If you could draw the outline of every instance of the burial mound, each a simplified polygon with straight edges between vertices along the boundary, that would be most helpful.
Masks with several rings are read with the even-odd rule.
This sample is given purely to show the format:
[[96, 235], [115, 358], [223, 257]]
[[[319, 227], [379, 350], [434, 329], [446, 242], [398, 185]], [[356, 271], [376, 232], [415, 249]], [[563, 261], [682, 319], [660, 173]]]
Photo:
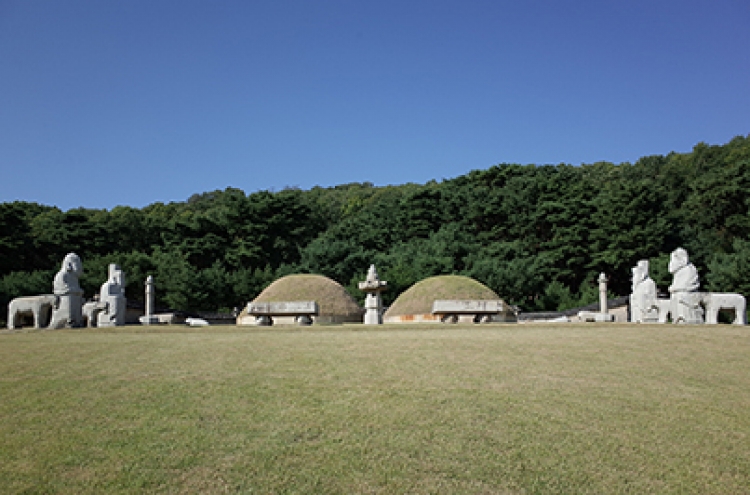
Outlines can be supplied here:
[[[319, 308], [319, 314], [313, 321], [324, 323], [362, 322], [363, 310], [338, 282], [321, 275], [309, 274], [297, 274], [283, 277], [273, 282], [251, 302], [256, 303], [296, 301], [317, 301]], [[246, 314], [247, 308], [242, 312]]]
[[434, 300], [497, 300], [501, 299], [496, 293], [481, 283], [469, 277], [454, 275], [442, 275], [428, 278], [418, 282], [399, 296], [384, 315], [384, 322], [434, 321], [435, 319], [431, 313]]

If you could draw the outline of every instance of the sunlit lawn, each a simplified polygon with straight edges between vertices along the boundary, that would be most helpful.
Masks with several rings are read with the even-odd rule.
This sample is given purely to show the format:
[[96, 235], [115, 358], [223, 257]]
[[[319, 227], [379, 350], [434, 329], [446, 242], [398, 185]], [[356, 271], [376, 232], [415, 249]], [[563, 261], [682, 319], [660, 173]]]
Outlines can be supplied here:
[[750, 493], [750, 327], [635, 326], [609, 325], [383, 326], [375, 330], [361, 326], [253, 329], [227, 327], [204, 329], [126, 327], [107, 332], [86, 330], [0, 334], [0, 492], [5, 493], [537, 493], [693, 493], [697, 494]]

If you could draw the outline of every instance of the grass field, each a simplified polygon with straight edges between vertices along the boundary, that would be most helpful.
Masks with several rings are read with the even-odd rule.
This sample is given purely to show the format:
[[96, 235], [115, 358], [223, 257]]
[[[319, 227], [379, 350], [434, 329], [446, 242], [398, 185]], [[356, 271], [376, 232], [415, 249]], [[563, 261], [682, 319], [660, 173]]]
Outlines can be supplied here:
[[634, 493], [750, 493], [750, 327], [613, 325], [384, 326], [372, 331], [361, 326], [253, 329], [224, 327], [206, 329], [125, 327], [110, 331], [85, 330], [0, 334], [0, 493], [303, 493], [509, 493]]

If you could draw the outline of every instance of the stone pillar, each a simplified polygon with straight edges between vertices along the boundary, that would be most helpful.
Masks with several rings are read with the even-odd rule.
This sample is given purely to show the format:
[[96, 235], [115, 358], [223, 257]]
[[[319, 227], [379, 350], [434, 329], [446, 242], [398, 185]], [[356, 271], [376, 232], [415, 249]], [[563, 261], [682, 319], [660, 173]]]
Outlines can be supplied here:
[[598, 281], [599, 285], [600, 303], [600, 313], [604, 314], [608, 314], [607, 286], [608, 280], [603, 272], [599, 276]]
[[153, 278], [150, 274], [146, 279], [145, 286], [145, 315], [150, 318], [153, 314], [154, 298], [155, 300]]
[[159, 323], [158, 318], [153, 315], [155, 297], [153, 277], [149, 275], [146, 280], [145, 285], [145, 316], [138, 318], [142, 325], [150, 325]]
[[366, 280], [358, 284], [360, 290], [366, 292], [365, 307], [364, 324], [369, 325], [378, 325], [382, 324], [382, 299], [380, 293], [387, 289], [387, 282], [380, 280], [373, 264], [369, 268]]
[[579, 320], [583, 321], [602, 322], [614, 322], [614, 315], [608, 313], [607, 288], [607, 284], [608, 280], [603, 272], [599, 276], [598, 281], [599, 285], [600, 303], [600, 311], [597, 313], [586, 311], [579, 311], [578, 316]]

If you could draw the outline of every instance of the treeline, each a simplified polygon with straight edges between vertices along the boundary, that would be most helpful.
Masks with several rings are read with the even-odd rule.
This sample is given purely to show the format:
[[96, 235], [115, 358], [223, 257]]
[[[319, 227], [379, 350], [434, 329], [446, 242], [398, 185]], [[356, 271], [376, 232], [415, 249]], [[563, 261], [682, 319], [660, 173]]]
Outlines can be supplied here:
[[66, 211], [29, 202], [0, 203], [0, 301], [4, 306], [12, 297], [50, 292], [53, 277], [67, 251], [76, 252], [83, 258], [85, 273], [81, 283], [89, 298], [106, 278], [108, 263], [117, 262], [128, 274], [127, 298], [143, 301], [143, 281], [148, 274], [154, 274], [160, 304], [178, 309], [216, 311], [243, 305], [277, 277], [293, 273], [319, 273], [337, 280], [361, 301], [355, 282], [363, 280], [370, 263], [376, 263], [381, 277], [389, 282], [386, 303], [422, 278], [440, 274], [461, 274], [476, 278], [525, 311], [562, 309], [596, 300], [595, 277], [602, 271], [609, 275], [612, 294], [629, 294], [631, 269], [639, 259], [650, 258], [652, 276], [663, 291], [672, 280], [666, 269], [670, 251], [685, 246], [699, 270], [706, 290], [750, 292], [750, 136], [736, 138], [723, 146], [696, 145], [691, 153], [644, 157], [633, 164], [596, 163], [591, 165], [527, 166], [504, 164], [441, 182], [380, 187], [365, 182], [310, 190], [263, 191], [249, 194], [234, 188], [194, 195], [184, 203], [156, 203], [142, 209], [120, 206], [111, 210], [75, 209]]

